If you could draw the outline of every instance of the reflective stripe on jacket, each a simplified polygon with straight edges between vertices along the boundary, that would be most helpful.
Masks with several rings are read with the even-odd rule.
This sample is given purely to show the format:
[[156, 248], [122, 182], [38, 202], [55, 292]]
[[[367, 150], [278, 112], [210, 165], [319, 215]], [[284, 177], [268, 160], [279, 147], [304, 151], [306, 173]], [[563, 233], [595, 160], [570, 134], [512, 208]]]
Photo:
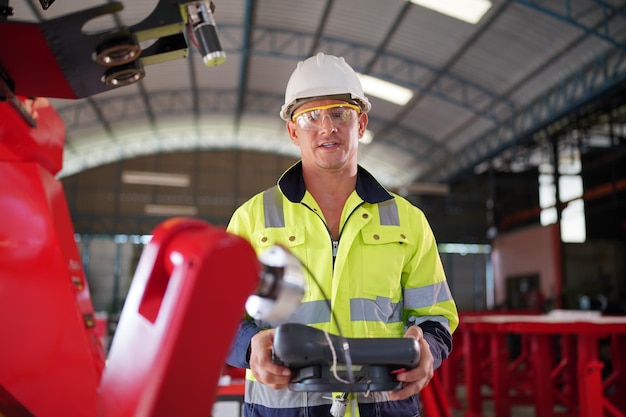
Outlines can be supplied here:
[[[424, 214], [405, 199], [388, 192], [363, 168], [359, 167], [356, 189], [348, 198], [341, 217], [339, 239], [334, 241], [318, 205], [304, 187], [300, 161], [282, 175], [277, 185], [253, 197], [235, 212], [228, 227], [229, 231], [247, 238], [258, 253], [278, 244], [285, 246], [306, 265], [308, 290], [299, 307], [286, 321], [303, 323], [348, 337], [403, 337], [407, 325], [418, 324], [426, 321], [438, 323], [443, 331], [452, 334], [458, 323], [458, 315], [447, 284], [434, 237]], [[284, 390], [277, 392], [254, 382], [249, 371], [245, 401], [271, 408], [289, 408], [319, 405], [322, 395], [305, 395]], [[377, 393], [367, 398], [359, 398], [359, 402], [387, 401], [387, 393]], [[271, 327], [268, 323], [256, 322], [261, 329]], [[446, 350], [445, 345], [434, 348]]]

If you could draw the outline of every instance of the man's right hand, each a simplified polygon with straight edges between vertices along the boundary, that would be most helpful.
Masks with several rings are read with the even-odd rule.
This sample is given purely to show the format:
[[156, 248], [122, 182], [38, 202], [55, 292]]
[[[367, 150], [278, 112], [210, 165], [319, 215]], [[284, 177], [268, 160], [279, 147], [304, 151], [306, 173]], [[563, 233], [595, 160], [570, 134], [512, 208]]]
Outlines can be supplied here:
[[250, 368], [256, 380], [274, 389], [280, 389], [287, 388], [292, 376], [290, 369], [274, 363], [272, 359], [272, 349], [275, 331], [274, 329], [269, 329], [261, 331], [252, 337], [250, 344]]

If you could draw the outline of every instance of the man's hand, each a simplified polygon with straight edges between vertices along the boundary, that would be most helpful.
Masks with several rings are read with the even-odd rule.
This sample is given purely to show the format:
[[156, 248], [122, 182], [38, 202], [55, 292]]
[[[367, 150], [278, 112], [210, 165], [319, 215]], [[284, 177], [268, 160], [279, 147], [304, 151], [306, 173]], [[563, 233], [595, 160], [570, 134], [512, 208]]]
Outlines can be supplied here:
[[275, 331], [274, 329], [268, 329], [260, 332], [253, 336], [250, 343], [250, 367], [256, 380], [274, 389], [278, 389], [287, 388], [291, 377], [291, 371], [287, 368], [277, 364], [272, 361], [272, 348]]
[[434, 374], [434, 360], [429, 348], [429, 344], [423, 336], [422, 328], [415, 326], [411, 326], [403, 336], [416, 339], [420, 348], [420, 361], [418, 367], [396, 374], [397, 380], [403, 382], [401, 390], [390, 392], [390, 400], [395, 401], [405, 399], [420, 392], [428, 383], [432, 378]]

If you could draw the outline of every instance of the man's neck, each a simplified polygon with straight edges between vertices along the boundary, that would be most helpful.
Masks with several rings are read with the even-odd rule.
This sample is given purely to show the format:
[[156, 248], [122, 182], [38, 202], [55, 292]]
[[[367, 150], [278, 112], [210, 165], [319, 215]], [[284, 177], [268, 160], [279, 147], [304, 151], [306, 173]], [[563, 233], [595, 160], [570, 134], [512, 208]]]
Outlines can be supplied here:
[[341, 215], [347, 199], [354, 190], [356, 186], [357, 170], [356, 165], [352, 170], [346, 169], [334, 170], [308, 169], [303, 169], [303, 174], [305, 183], [307, 190], [316, 201], [322, 212], [328, 228], [334, 239], [339, 239], [340, 229]]
[[339, 204], [342, 207], [348, 197], [356, 187], [357, 168], [350, 168], [334, 170], [308, 169], [303, 166], [303, 175], [305, 184], [308, 191], [313, 196], [320, 206], [335, 207]]

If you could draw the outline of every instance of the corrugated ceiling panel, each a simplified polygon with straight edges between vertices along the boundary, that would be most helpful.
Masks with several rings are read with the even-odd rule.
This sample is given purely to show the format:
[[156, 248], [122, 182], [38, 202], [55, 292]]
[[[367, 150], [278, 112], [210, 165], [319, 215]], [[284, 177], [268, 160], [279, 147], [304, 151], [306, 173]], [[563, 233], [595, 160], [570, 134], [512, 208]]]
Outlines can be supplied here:
[[[255, 24], [259, 26], [302, 32], [303, 33], [314, 33], [318, 25], [323, 13], [325, 2], [321, 1], [294, 1], [287, 4], [283, 1], [265, 1], [257, 3], [255, 19]], [[303, 50], [302, 53], [307, 53]]]
[[436, 97], [428, 97], [422, 101], [418, 105], [412, 112], [410, 117], [407, 117], [402, 120], [402, 125], [408, 128], [424, 134], [438, 141], [446, 137], [448, 133], [456, 128], [459, 122], [472, 115], [472, 113], [462, 108], [442, 100]]
[[[291, 62], [283, 58], [268, 56], [257, 56], [250, 59], [250, 64], [248, 78], [248, 88], [255, 92], [265, 92], [269, 94], [276, 95], [284, 98], [284, 91], [292, 71], [296, 68], [297, 60], [291, 60]], [[275, 113], [278, 114], [278, 108]]]
[[486, 87], [498, 93], [503, 93], [514, 84], [519, 81], [522, 76], [541, 66], [563, 46], [580, 33], [576, 28], [525, 6], [513, 4], [506, 11], [456, 64], [453, 69], [454, 73], [471, 79], [478, 84]]
[[[203, 89], [215, 89], [219, 90], [230, 89], [237, 89], [240, 83], [241, 61], [242, 57], [241, 53], [227, 52], [226, 61], [219, 66], [209, 67], [205, 66], [198, 52], [193, 51], [193, 62], [198, 86]], [[190, 78], [188, 68], [184, 68], [184, 73], [177, 75], [182, 78]]]
[[535, 98], [544, 94], [551, 86], [556, 86], [565, 79], [577, 73], [580, 69], [600, 56], [607, 50], [607, 46], [605, 42], [597, 38], [587, 38], [574, 47], [566, 54], [559, 56], [558, 59], [551, 60], [549, 65], [534, 74], [533, 78], [528, 80], [521, 86], [509, 92], [512, 100], [521, 105], [527, 104]]
[[330, 14], [324, 28], [323, 36], [351, 40], [358, 44], [371, 45], [374, 50], [377, 47], [391, 29], [394, 21], [404, 2], [399, 0], [391, 0], [375, 2], [371, 2], [364, 7], [362, 0], [345, 0], [333, 2]]
[[464, 42], [478, 27], [452, 18], [416, 5], [411, 5], [406, 16], [397, 30], [388, 47], [388, 51], [422, 62], [426, 62], [434, 68], [445, 64]]
[[468, 119], [458, 121], [457, 128], [450, 132], [443, 143], [452, 151], [456, 152], [462, 149], [471, 142], [476, 141], [480, 142], [484, 138], [486, 133], [490, 132], [494, 126], [493, 122], [483, 119], [477, 119], [473, 117], [469, 117]]

